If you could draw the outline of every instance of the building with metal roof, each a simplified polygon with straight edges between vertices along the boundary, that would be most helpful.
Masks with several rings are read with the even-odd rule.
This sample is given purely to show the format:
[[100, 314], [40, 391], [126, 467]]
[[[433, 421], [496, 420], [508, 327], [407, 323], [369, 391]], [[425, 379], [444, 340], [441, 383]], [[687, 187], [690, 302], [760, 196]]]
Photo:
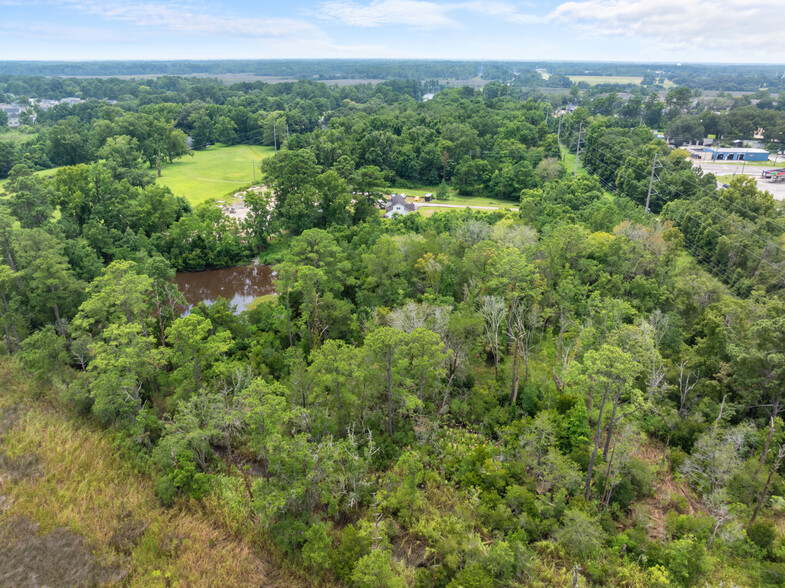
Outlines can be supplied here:
[[705, 159], [715, 161], [768, 161], [769, 157], [769, 152], [763, 149], [747, 148], [704, 147]]

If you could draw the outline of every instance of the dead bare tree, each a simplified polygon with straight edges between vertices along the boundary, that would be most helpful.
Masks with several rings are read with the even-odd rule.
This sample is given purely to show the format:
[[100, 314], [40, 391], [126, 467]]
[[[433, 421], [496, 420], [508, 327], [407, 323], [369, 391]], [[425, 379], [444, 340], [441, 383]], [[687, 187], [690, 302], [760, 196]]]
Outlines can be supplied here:
[[505, 321], [507, 310], [505, 302], [503, 298], [496, 296], [483, 296], [480, 301], [480, 306], [479, 310], [485, 321], [485, 338], [493, 353], [494, 361], [495, 374], [498, 378], [498, 369], [500, 350], [500, 330]]
[[706, 548], [710, 549], [716, 537], [717, 532], [729, 521], [734, 518], [730, 510], [727, 498], [722, 490], [714, 492], [708, 496], [705, 502], [709, 514], [715, 519], [715, 523], [708, 540]]
[[770, 404], [760, 405], [760, 407], [765, 408], [769, 414], [770, 420], [770, 424], [768, 434], [761, 454], [760, 461], [761, 466], [765, 462], [768, 452], [776, 427], [776, 420], [779, 414], [785, 410], [785, 405], [781, 405], [779, 398], [775, 398], [774, 402]]
[[685, 377], [685, 370], [688, 360], [684, 359], [680, 364], [679, 381], [679, 388], [680, 402], [679, 415], [684, 418], [687, 414], [687, 402], [690, 393], [699, 380], [700, 375], [699, 371], [689, 371]]
[[756, 507], [751, 517], [746, 529], [748, 533], [757, 517], [762, 506], [766, 501], [770, 485], [774, 474], [778, 469], [785, 454], [785, 444], [780, 444], [777, 455], [771, 468], [765, 485], [757, 502]]
[[568, 332], [575, 323], [568, 315], [566, 309], [561, 307], [559, 317], [559, 333], [556, 339], [556, 351], [552, 371], [554, 383], [559, 394], [563, 391], [564, 383], [562, 377], [575, 358], [577, 351], [577, 338], [569, 338]]
[[534, 346], [536, 330], [540, 321], [540, 314], [539, 307], [536, 303], [527, 307], [523, 301], [517, 301], [512, 308], [511, 334], [513, 342], [513, 369], [510, 402], [512, 406], [516, 403], [519, 389], [521, 362], [524, 366], [524, 384], [528, 383], [529, 369], [529, 359]]

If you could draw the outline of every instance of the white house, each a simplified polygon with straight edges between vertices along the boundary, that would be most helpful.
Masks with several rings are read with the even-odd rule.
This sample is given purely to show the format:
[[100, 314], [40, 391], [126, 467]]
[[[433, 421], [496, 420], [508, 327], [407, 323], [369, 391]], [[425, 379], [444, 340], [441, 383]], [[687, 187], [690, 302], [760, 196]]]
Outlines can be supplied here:
[[410, 203], [406, 202], [405, 197], [401, 195], [393, 194], [386, 207], [385, 217], [390, 218], [397, 214], [400, 215], [405, 215], [411, 212], [414, 212], [416, 208], [414, 203]]

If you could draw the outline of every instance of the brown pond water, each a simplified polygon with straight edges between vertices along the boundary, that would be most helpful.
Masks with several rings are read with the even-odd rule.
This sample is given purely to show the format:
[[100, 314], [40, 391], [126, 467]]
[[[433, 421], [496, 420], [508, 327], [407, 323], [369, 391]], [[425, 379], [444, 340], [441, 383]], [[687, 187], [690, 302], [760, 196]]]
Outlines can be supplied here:
[[236, 267], [202, 271], [198, 272], [177, 272], [174, 280], [180, 290], [183, 294], [190, 308], [201, 302], [209, 304], [214, 303], [219, 296], [228, 299], [232, 305], [236, 305], [238, 313], [246, 309], [256, 297], [274, 293], [273, 274], [272, 267], [267, 265], [250, 265]]

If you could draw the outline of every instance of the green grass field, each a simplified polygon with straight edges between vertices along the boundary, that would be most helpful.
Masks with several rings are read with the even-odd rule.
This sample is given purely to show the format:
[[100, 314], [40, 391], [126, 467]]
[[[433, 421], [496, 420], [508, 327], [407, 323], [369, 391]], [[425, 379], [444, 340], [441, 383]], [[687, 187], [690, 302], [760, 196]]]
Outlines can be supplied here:
[[197, 204], [212, 198], [221, 198], [236, 189], [254, 183], [254, 172], [252, 165], [256, 167], [256, 179], [259, 180], [259, 161], [273, 154], [274, 148], [244, 145], [228, 146], [216, 145], [200, 151], [194, 151], [194, 157], [185, 157], [163, 167], [161, 177], [158, 182], [169, 187], [174, 194], [186, 197], [191, 204]]
[[[639, 85], [644, 78], [640, 76], [604, 76], [582, 75], [571, 75], [567, 78], [576, 83], [581, 82], [585, 82], [590, 85], [607, 84], [632, 84]], [[667, 88], [676, 86], [673, 82], [666, 80], [663, 86]]]
[[24, 133], [15, 131], [6, 132], [0, 133], [0, 141], [4, 141], [16, 143], [22, 143], [30, 141], [36, 138], [36, 134]]
[[[567, 147], [561, 145], [562, 158], [562, 162], [568, 174], [573, 174], [575, 169], [575, 160], [576, 156], [574, 151], [572, 152], [568, 151]], [[588, 173], [583, 167], [582, 163], [579, 162], [578, 169], [578, 175], [587, 175]]]

